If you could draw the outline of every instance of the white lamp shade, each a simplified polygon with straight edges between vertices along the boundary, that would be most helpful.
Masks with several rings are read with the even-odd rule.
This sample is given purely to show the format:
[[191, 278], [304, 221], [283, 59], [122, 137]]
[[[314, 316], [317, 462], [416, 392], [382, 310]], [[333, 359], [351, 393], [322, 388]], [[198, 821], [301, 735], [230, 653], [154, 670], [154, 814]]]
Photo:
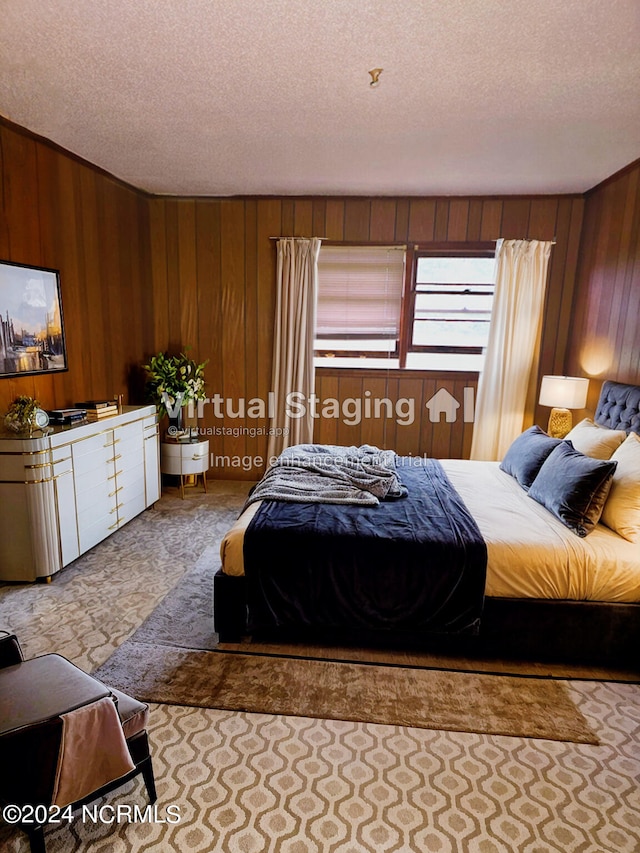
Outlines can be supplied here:
[[586, 405], [589, 382], [587, 378], [548, 375], [543, 377], [540, 391], [539, 404], [543, 406], [571, 409], [582, 409]]

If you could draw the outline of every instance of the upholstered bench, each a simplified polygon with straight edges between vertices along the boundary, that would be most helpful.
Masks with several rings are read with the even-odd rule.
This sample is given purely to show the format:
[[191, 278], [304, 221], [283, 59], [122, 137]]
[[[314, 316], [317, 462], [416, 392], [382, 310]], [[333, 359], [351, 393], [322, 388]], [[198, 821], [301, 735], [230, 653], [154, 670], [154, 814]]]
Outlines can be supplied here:
[[24, 661], [16, 636], [0, 631], [0, 766], [5, 768], [0, 776], [0, 803], [17, 806], [25, 819], [16, 821], [29, 836], [32, 853], [45, 853], [44, 830], [51, 807], [75, 809], [117, 788], [142, 772], [151, 803], [157, 799], [147, 734], [148, 706], [119, 691], [108, 687], [60, 655], [48, 654]]

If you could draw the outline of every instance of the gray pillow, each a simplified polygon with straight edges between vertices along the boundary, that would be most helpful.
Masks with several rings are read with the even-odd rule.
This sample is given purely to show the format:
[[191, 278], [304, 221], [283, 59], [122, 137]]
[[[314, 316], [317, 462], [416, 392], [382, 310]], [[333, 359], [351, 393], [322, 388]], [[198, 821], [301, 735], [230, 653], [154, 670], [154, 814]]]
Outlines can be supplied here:
[[569, 441], [562, 441], [547, 457], [529, 490], [529, 496], [544, 506], [569, 528], [583, 538], [591, 532], [599, 520], [610, 489], [617, 462], [598, 460], [588, 457], [576, 450]]
[[529, 489], [546, 459], [556, 446], [560, 443], [561, 439], [551, 437], [538, 426], [531, 426], [513, 441], [499, 466], [502, 470], [514, 477], [525, 490]]

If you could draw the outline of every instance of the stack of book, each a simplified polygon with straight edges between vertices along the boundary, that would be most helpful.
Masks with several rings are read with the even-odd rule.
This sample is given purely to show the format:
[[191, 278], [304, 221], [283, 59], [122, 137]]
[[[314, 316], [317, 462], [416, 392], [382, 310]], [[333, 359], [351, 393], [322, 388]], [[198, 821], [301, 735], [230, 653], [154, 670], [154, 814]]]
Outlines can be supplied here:
[[48, 411], [50, 422], [53, 425], [59, 425], [68, 426], [86, 420], [87, 416], [87, 410], [79, 405], [78, 407], [62, 408]]
[[172, 434], [167, 434], [163, 436], [163, 442], [168, 443], [196, 443], [199, 439], [197, 428], [187, 428]]
[[118, 413], [118, 405], [116, 400], [91, 400], [75, 404], [86, 410], [86, 417], [88, 421], [92, 422], [100, 420]]

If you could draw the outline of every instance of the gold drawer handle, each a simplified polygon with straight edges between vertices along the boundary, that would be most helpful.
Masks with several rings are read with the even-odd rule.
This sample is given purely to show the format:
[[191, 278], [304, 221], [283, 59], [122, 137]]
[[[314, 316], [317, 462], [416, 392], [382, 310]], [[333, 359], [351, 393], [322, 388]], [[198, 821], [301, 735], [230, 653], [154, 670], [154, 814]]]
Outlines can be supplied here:
[[73, 473], [72, 469], [65, 471], [53, 476], [52, 480], [56, 480], [59, 478]]
[[106, 480], [110, 480], [114, 479], [124, 472], [121, 469], [114, 474], [109, 476]]
[[123, 486], [120, 486], [110, 493], [109, 493], [108, 497], [112, 497], [116, 495], [121, 489], [122, 491]]
[[117, 454], [119, 455], [116, 455], [112, 458], [108, 460], [107, 459], [107, 464], [113, 462], [114, 462], [121, 458], [122, 454]]
[[110, 514], [112, 514], [115, 512], [125, 504], [123, 503], [118, 503], [114, 508], [110, 510]]
[[117, 443], [121, 441], [121, 439], [119, 438], [114, 438], [112, 442], [107, 443], [102, 446], [105, 448], [109, 448], [113, 446]]
[[118, 527], [121, 522], [121, 520], [117, 520], [113, 525], [109, 526], [108, 530], [112, 530]]

